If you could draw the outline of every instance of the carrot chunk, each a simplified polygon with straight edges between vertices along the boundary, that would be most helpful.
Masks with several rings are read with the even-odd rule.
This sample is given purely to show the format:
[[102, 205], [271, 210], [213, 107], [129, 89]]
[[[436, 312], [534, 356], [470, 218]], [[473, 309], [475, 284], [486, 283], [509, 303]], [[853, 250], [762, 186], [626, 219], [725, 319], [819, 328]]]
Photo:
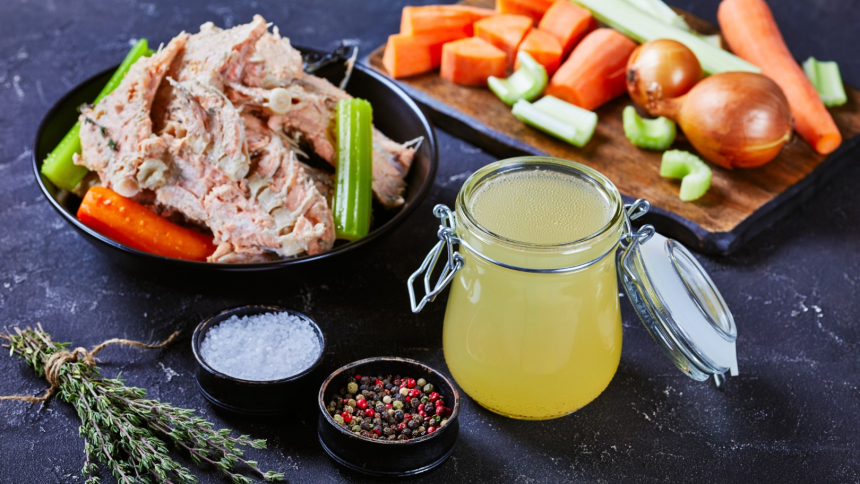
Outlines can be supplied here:
[[417, 7], [407, 6], [402, 9], [400, 33], [407, 35], [418, 35], [447, 30], [458, 31], [465, 29], [469, 32], [468, 36], [472, 36], [471, 29], [472, 24], [478, 20], [494, 15], [496, 13], [491, 9], [457, 5], [431, 5]]
[[443, 37], [443, 40], [439, 40], [438, 33], [432, 33], [425, 36], [419, 35], [415, 36], [396, 34], [389, 36], [383, 56], [382, 63], [389, 74], [394, 78], [402, 78], [434, 70], [440, 66], [442, 46], [447, 41], [468, 37], [462, 30], [460, 36], [452, 39]]
[[626, 92], [625, 74], [628, 58], [637, 45], [633, 41], [616, 31], [608, 28], [600, 28], [587, 35], [573, 51], [571, 55], [553, 76], [545, 94], [560, 98], [587, 110], [592, 110]]
[[[527, 35], [520, 44], [518, 51], [527, 52], [539, 63], [545, 67], [548, 76], [552, 76], [558, 69], [561, 61], [562, 53], [561, 45], [555, 36], [539, 29], [533, 29]], [[519, 63], [517, 60], [515, 68], [519, 69]]]
[[724, 38], [735, 54], [762, 69], [762, 73], [773, 80], [782, 90], [788, 100], [797, 131], [819, 154], [829, 154], [841, 144], [842, 136], [832, 117], [815, 89], [791, 54], [775, 21], [770, 9], [764, 0], [723, 0], [718, 7], [718, 19]]
[[490, 17], [477, 21], [474, 25], [474, 32], [475, 36], [481, 38], [501, 50], [507, 55], [507, 67], [513, 67], [518, 46], [532, 28], [533, 22], [531, 18], [526, 16], [509, 14], [503, 14]]
[[553, 0], [497, 0], [496, 5], [497, 13], [506, 14], [524, 15], [532, 18], [534, 24], [540, 22], [545, 13], [553, 3]]
[[205, 261], [207, 257], [215, 251], [212, 237], [175, 224], [160, 216], [146, 207], [130, 199], [123, 197], [104, 187], [96, 186], [88, 190], [77, 212], [78, 219], [87, 226], [107, 237], [126, 246], [146, 252], [166, 257], [198, 261]]
[[465, 85], [484, 86], [490, 76], [504, 77], [506, 69], [506, 56], [504, 52], [483, 39], [476, 37], [471, 37], [444, 44], [442, 48], [442, 60], [440, 72], [441, 77], [452, 82]]
[[539, 29], [554, 34], [561, 44], [563, 57], [567, 56], [585, 35], [598, 27], [597, 22], [588, 10], [577, 5], [568, 0], [556, 0], [545, 13], [539, 24]]

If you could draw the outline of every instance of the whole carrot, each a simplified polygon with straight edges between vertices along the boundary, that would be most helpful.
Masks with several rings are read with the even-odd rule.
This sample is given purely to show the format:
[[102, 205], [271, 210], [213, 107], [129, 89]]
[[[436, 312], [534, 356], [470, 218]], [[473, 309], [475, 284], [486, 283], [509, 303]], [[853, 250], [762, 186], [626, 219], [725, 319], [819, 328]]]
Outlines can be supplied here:
[[724, 37], [733, 52], [740, 57], [761, 68], [763, 73], [779, 85], [788, 100], [794, 120], [796, 130], [819, 154], [829, 154], [841, 144], [842, 138], [839, 130], [816, 90], [790, 52], [784, 41], [770, 9], [764, 0], [723, 0], [718, 9], [718, 20]]
[[216, 250], [211, 237], [177, 225], [160, 216], [144, 206], [130, 199], [123, 197], [104, 187], [94, 186], [88, 190], [77, 212], [78, 219], [87, 226], [121, 244], [146, 252], [166, 257], [198, 261], [203, 261]]

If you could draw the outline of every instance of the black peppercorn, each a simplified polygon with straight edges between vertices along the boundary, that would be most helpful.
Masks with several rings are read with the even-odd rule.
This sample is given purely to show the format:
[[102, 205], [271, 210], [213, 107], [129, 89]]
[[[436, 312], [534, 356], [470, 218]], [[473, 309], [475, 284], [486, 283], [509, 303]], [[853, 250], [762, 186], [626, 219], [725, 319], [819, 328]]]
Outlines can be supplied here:
[[351, 414], [354, 419], [349, 428], [358, 435], [372, 439], [395, 440], [406, 440], [426, 435], [430, 426], [438, 428], [441, 420], [440, 412], [436, 406], [442, 404], [442, 400], [437, 393], [428, 393], [434, 387], [423, 378], [414, 379], [409, 377], [377, 375], [379, 376], [347, 377], [347, 387], [339, 390], [339, 395], [334, 393], [326, 409], [336, 420], [340, 419], [340, 425], [345, 425], [341, 414], [345, 412]]

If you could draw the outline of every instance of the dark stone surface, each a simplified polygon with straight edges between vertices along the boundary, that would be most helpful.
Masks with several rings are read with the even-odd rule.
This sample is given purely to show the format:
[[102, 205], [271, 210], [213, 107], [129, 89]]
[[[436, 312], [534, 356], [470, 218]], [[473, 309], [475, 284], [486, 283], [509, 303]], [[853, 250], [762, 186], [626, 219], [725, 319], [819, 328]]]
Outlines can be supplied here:
[[[269, 450], [249, 452], [266, 468], [282, 469], [291, 482], [364, 482], [363, 478], [339, 469], [322, 451], [315, 438], [316, 410], [297, 395], [297, 407], [286, 420], [257, 422], [216, 414], [195, 389], [189, 338], [194, 324], [223, 307], [248, 302], [272, 302], [296, 308], [316, 318], [331, 342], [323, 371], [364, 356], [391, 355], [411, 357], [445, 369], [440, 343], [444, 296], [418, 316], [410, 314], [404, 282], [434, 241], [435, 223], [429, 213], [434, 202], [451, 203], [464, 177], [492, 158], [448, 134], [440, 132], [441, 166], [436, 187], [422, 208], [392, 236], [343, 267], [257, 285], [223, 283], [214, 289], [188, 283], [170, 285], [171, 274], [148, 280], [121, 272], [104, 260], [52, 211], [37, 189], [28, 160], [35, 127], [48, 107], [70, 87], [122, 58], [132, 37], [145, 36], [158, 43], [183, 30], [193, 31], [206, 20], [229, 26], [261, 13], [297, 43], [327, 48], [340, 38], [355, 38], [367, 53], [398, 28], [400, 1], [187, 1], [183, 2], [4, 0], [0, 6], [0, 206], [0, 320], [5, 326], [41, 323], [59, 339], [88, 347], [108, 337], [160, 339], [176, 328], [186, 329], [181, 342], [163, 351], [111, 349], [102, 353], [102, 367], [107, 376], [122, 371], [129, 384], [148, 388], [152, 397], [199, 410], [204, 417], [269, 440]], [[858, 316], [860, 312], [860, 184], [860, 166], [851, 166], [789, 218], [771, 228], [734, 256], [701, 260], [721, 288], [738, 321], [741, 377], [730, 380], [724, 393], [684, 377], [662, 356], [627, 304], [623, 303], [625, 343], [619, 372], [602, 397], [570, 417], [548, 422], [519, 422], [496, 416], [464, 399], [461, 440], [451, 460], [418, 482], [860, 482], [860, 370]], [[39, 406], [3, 401], [0, 405], [0, 483], [82, 482], [83, 442], [77, 435], [78, 417], [62, 401]], [[855, 0], [801, 0], [780, 3], [776, 14], [795, 56], [838, 60], [847, 81], [860, 86], [860, 59], [857, 54], [860, 8]], [[0, 394], [41, 392], [46, 386], [22, 362], [1, 356]], [[718, 1], [686, 0], [677, 4], [713, 21]], [[223, 482], [217, 474], [202, 471], [201, 483]], [[553, 388], [534, 389], [536, 398]]]

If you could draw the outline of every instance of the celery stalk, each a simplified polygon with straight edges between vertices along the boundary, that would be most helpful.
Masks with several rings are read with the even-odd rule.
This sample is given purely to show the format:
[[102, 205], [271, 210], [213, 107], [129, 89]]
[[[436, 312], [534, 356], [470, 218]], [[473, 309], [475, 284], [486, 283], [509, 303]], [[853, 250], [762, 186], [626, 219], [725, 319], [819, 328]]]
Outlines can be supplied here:
[[687, 31], [691, 31], [691, 29], [682, 16], [678, 14], [670, 7], [661, 0], [625, 0], [630, 4], [642, 11], [651, 15], [664, 23], [681, 29]]
[[654, 150], [665, 150], [673, 143], [676, 136], [676, 127], [673, 121], [664, 117], [659, 117], [655, 119], [644, 119], [640, 117], [633, 106], [627, 106], [623, 111], [623, 127], [625, 135], [634, 145], [643, 148]]
[[545, 96], [533, 104], [523, 100], [517, 101], [514, 106], [512, 112], [516, 117], [531, 126], [561, 139], [575, 146], [583, 147], [589, 142], [593, 135], [597, 124], [597, 117], [596, 113], [583, 109], [552, 96]]
[[[80, 122], [76, 122], [72, 128], [43, 162], [41, 173], [59, 188], [71, 191], [84, 177], [88, 172], [87, 168], [73, 164], [73, 155], [82, 151], [79, 137], [80, 127]], [[142, 56], [150, 56], [153, 52], [148, 48], [147, 39], [140, 39], [131, 49], [119, 67], [114, 73], [94, 101], [96, 104], [113, 91], [119, 85], [131, 66]]]
[[668, 25], [622, 0], [573, 0], [578, 4], [590, 10], [598, 20], [621, 32], [639, 42], [644, 42], [661, 38], [667, 38], [675, 40], [685, 45], [695, 53], [704, 71], [708, 74], [713, 74], [730, 71], [746, 71], [760, 73], [759, 68], [722, 49], [717, 48], [694, 34], [673, 26]]
[[681, 179], [679, 198], [683, 201], [690, 201], [698, 199], [705, 194], [710, 187], [712, 173], [709, 167], [698, 157], [688, 152], [680, 150], [670, 150], [663, 153], [660, 171], [662, 177]]
[[813, 85], [826, 106], [831, 107], [844, 105], [847, 101], [847, 96], [842, 81], [839, 68], [837, 63], [833, 61], [820, 61], [810, 56], [803, 64], [803, 68], [808, 78]]
[[337, 238], [352, 241], [359, 239], [367, 235], [370, 227], [372, 203], [372, 109], [370, 103], [362, 99], [339, 99], [337, 106], [337, 160], [335, 193], [333, 199], [333, 212]]
[[512, 105], [521, 99], [531, 101], [541, 94], [546, 87], [548, 80], [546, 69], [540, 64], [527, 52], [521, 51], [516, 55], [520, 66], [509, 78], [503, 79], [492, 76], [488, 78], [488, 86], [505, 104]]

